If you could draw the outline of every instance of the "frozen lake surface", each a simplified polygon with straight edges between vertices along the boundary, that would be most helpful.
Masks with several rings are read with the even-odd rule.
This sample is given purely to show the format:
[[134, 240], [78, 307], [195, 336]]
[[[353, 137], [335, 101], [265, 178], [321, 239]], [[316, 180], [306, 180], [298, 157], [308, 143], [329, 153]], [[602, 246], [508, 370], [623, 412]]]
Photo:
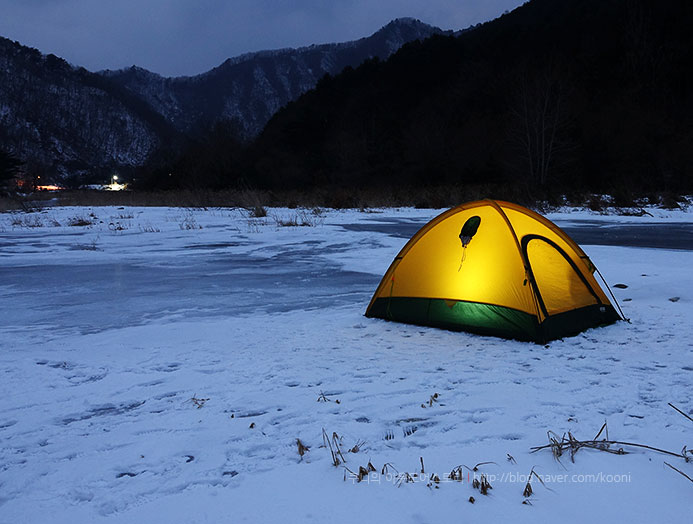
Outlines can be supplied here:
[[[0, 392], [6, 400], [0, 408], [0, 522], [352, 522], [364, 515], [386, 521], [433, 522], [460, 518], [527, 521], [686, 521], [693, 509], [690, 481], [663, 464], [665, 460], [693, 477], [691, 467], [683, 459], [632, 448], [626, 456], [586, 450], [556, 462], [549, 451], [530, 454], [530, 447], [547, 443], [547, 430], [590, 440], [607, 421], [610, 439], [646, 444], [677, 453], [690, 442], [692, 423], [666, 405], [671, 402], [690, 414], [693, 407], [693, 280], [692, 221], [688, 213], [653, 211], [654, 217], [613, 217], [577, 212], [548, 215], [582, 245], [610, 283], [626, 285], [614, 290], [632, 324], [623, 322], [543, 346], [365, 319], [362, 314], [384, 271], [406, 240], [439, 211], [404, 209], [370, 213], [273, 209], [265, 219], [251, 219], [238, 209], [49, 208], [34, 214], [0, 214]], [[466, 476], [461, 483], [446, 478], [454, 467], [489, 462], [478, 469], [492, 479], [493, 490], [483, 497]], [[338, 433], [347, 463], [335, 468], [321, 435]], [[531, 505], [522, 503], [526, 476], [535, 465], [551, 490], [534, 481]], [[352, 482], [351, 474], [371, 462], [377, 470], [366, 482]], [[281, 227], [280, 222], [297, 217], [312, 227]], [[311, 448], [301, 459], [297, 451], [297, 438]], [[79, 218], [91, 224], [70, 227]]]
[[[0, 283], [11, 283], [3, 294], [3, 299], [20, 306], [9, 309], [0, 321], [0, 326], [28, 326], [37, 324], [56, 327], [60, 331], [78, 330], [86, 333], [132, 325], [140, 325], [170, 317], [200, 318], [246, 314], [257, 312], [271, 313], [323, 307], [326, 302], [334, 306], [368, 301], [379, 279], [376, 275], [344, 270], [337, 264], [325, 258], [316, 258], [309, 244], [298, 246], [284, 246], [274, 254], [252, 253], [234, 254], [231, 246], [223, 244], [185, 244], [177, 256], [166, 253], [141, 258], [136, 256], [112, 262], [104, 260], [80, 263], [54, 263], [38, 260], [32, 265], [0, 265]], [[339, 247], [321, 246], [321, 255], [338, 252]]]
[[[579, 244], [590, 245], [601, 245], [693, 250], [693, 225], [689, 222], [678, 222], [668, 221], [660, 223], [616, 223], [590, 219], [574, 219], [560, 218], [555, 222]], [[343, 225], [344, 229], [351, 231], [373, 231], [407, 239], [412, 237], [427, 221], [426, 219], [415, 220], [392, 217], [375, 218], [365, 222]]]

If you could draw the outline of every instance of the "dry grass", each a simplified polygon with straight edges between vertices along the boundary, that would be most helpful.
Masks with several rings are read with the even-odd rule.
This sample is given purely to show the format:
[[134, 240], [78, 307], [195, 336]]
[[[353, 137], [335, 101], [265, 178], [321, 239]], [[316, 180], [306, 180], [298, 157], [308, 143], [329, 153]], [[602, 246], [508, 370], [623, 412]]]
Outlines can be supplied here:
[[669, 406], [685, 417], [692, 422], [693, 422], [693, 418], [671, 403], [668, 403]]
[[311, 449], [310, 448], [304, 444], [302, 442], [298, 437], [296, 441], [299, 456], [301, 457], [301, 461], [306, 452], [307, 452]]
[[481, 495], [488, 495], [488, 490], [493, 489], [487, 478], [485, 474], [482, 473], [480, 479], [480, 483], [479, 487]]
[[481, 462], [476, 464], [473, 468], [470, 469], [474, 472], [480, 471], [479, 470], [479, 468], [484, 465], [490, 465], [488, 464], [499, 465], [495, 462], [491, 461], [484, 461], [486, 462]]
[[364, 479], [368, 478], [371, 472], [376, 472], [376, 470], [372, 463], [369, 460], [367, 466], [359, 466], [358, 472], [356, 473], [345, 466], [344, 468], [345, 474], [344, 479], [346, 480], [348, 472], [349, 477], [359, 482], [363, 481]]
[[319, 215], [302, 210], [294, 213], [286, 218], [275, 216], [274, 219], [277, 227], [315, 227], [324, 223], [324, 217]]
[[191, 210], [188, 209], [186, 213], [182, 218], [179, 224], [180, 230], [195, 230], [202, 229], [202, 226], [198, 224], [194, 215]]
[[263, 218], [267, 216], [267, 211], [265, 207], [263, 206], [256, 206], [249, 210], [249, 216], [252, 218]]
[[[680, 453], [674, 452], [648, 445], [637, 443], [614, 440], [610, 440], [608, 434], [608, 427], [605, 421], [595, 438], [588, 440], [580, 440], [576, 438], [570, 432], [564, 433], [560, 438], [555, 432], [551, 431], [546, 432], [550, 443], [545, 445], [532, 447], [531, 452], [536, 452], [545, 449], [550, 449], [555, 459], [559, 461], [564, 452], [569, 451], [572, 463], [574, 462], [576, 453], [583, 448], [596, 450], [614, 454], [623, 455], [628, 454], [623, 447], [632, 447], [650, 450], [659, 453], [681, 458], [688, 462], [693, 459], [693, 451], [688, 451], [685, 445]], [[598, 438], [605, 432], [605, 438], [601, 439]], [[617, 449], [612, 446], [619, 446]]]
[[385, 463], [381, 469], [381, 474], [383, 475], [387, 475], [389, 474], [391, 470], [396, 474], [398, 474], [399, 473], [395, 466], [390, 463]]
[[358, 453], [363, 447], [366, 443], [367, 442], [359, 439], [353, 447], [348, 450], [351, 453]]
[[[546, 486], [544, 482], [541, 478], [535, 471], [533, 466], [530, 472], [526, 485], [523, 491], [523, 496], [528, 499], [533, 493], [533, 489], [531, 484], [532, 478], [536, 478], [544, 487], [550, 491], [552, 490]], [[526, 501], [522, 503], [530, 503]]]
[[91, 226], [94, 222], [92, 218], [87, 218], [83, 216], [76, 216], [68, 219], [67, 224], [68, 226], [79, 227]]
[[458, 465], [452, 470], [448, 476], [448, 479], [455, 481], [462, 482], [464, 478], [463, 466], [462, 465]]
[[[13, 198], [0, 197], [0, 211], [28, 210], [46, 205], [55, 198], [60, 206], [148, 206], [205, 208], [210, 207], [236, 207], [246, 209], [251, 217], [264, 217], [268, 206], [310, 209], [322, 207], [336, 209], [356, 209], [367, 212], [375, 208], [411, 206], [422, 208], [449, 208], [464, 202], [490, 198], [510, 201], [534, 208], [547, 210], [558, 205], [566, 204], [585, 207], [598, 212], [604, 212], [615, 203], [612, 197], [583, 192], [579, 192], [547, 200], [530, 193], [525, 186], [490, 184], [463, 185], [451, 185], [428, 187], [401, 186], [361, 188], [353, 186], [345, 187], [319, 187], [302, 190], [275, 190], [269, 191], [244, 189], [210, 190], [188, 190], [184, 189], [160, 191], [114, 191], [74, 190], [55, 192], [41, 192]], [[671, 194], [660, 193], [620, 204], [624, 212], [645, 213], [641, 206], [656, 205], [667, 208], [685, 208], [691, 204], [686, 198]]]
[[436, 403], [439, 402], [438, 399], [440, 395], [437, 392], [430, 396], [430, 397], [427, 403], [422, 403], [421, 406], [422, 408], [431, 407]]
[[37, 228], [44, 226], [43, 218], [38, 215], [13, 215], [10, 221], [10, 225], [14, 227]]
[[[532, 453], [542, 449], [550, 449], [556, 459], [560, 462], [560, 457], [569, 451], [572, 461], [579, 449], [586, 448], [617, 454], [627, 454], [622, 447], [637, 447], [681, 458], [688, 462], [693, 459], [693, 453], [684, 446], [681, 452], [677, 453], [642, 444], [618, 441], [610, 438], [608, 425], [606, 421], [591, 440], [578, 440], [569, 431], [561, 436], [552, 431], [546, 432], [550, 443], [532, 448]], [[488, 496], [493, 488], [489, 475], [481, 470], [485, 466], [498, 464], [492, 461], [482, 461], [471, 467], [461, 464], [452, 469], [445, 480], [461, 482], [469, 481], [473, 489], [477, 490], [481, 495]], [[383, 464], [379, 474], [386, 476], [399, 488], [403, 484], [421, 482], [431, 489], [440, 489], [441, 477], [434, 473], [427, 473], [423, 457], [419, 456], [419, 472], [411, 473], [406, 471], [400, 472], [390, 463]], [[323, 446], [329, 449], [334, 467], [346, 463], [341, 451], [341, 438], [334, 432], [331, 437], [323, 428]], [[524, 498], [522, 504], [531, 506], [530, 497], [534, 496], [537, 480], [547, 491], [553, 491], [536, 471], [534, 466], [530, 471], [522, 493]], [[344, 480], [351, 478], [354, 482], [371, 481], [371, 474], [379, 475], [370, 459], [366, 465], [353, 470], [344, 465]], [[693, 478], [687, 473], [665, 461], [664, 464], [693, 483]], [[359, 440], [349, 451], [355, 453], [359, 451], [364, 442]], [[688, 419], [693, 421], [689, 415], [672, 404], [669, 405]], [[506, 452], [506, 459], [512, 464], [518, 464], [513, 456]], [[329, 401], [322, 392], [318, 400]], [[474, 497], [469, 497], [469, 503], [475, 503]], [[387, 441], [390, 434], [389, 430], [385, 437]], [[301, 445], [297, 438], [301, 457]], [[376, 482], [381, 482], [379, 476]], [[469, 473], [465, 475], [465, 468]]]
[[396, 479], [396, 486], [400, 488], [403, 483], [411, 483], [415, 482], [415, 480], [414, 476], [407, 472], [399, 473]]
[[204, 406], [206, 402], [210, 400], [209, 398], [199, 398], [195, 396], [197, 395], [193, 395], [189, 400], [197, 409], [201, 409]]
[[323, 441], [323, 445], [330, 450], [331, 457], [332, 459], [332, 463], [335, 467], [341, 464], [346, 462], [341, 450], [341, 439], [336, 432], [333, 432], [332, 437], [328, 436], [324, 428], [322, 429]]
[[690, 481], [693, 482], [693, 478], [692, 478], [688, 475], [679, 469], [673, 466], [665, 461], [664, 464], [668, 466], [670, 468], [679, 473]]
[[514, 188], [500, 189], [490, 186], [458, 186], [454, 185], [426, 188], [401, 186], [384, 188], [324, 187], [301, 190], [264, 191], [260, 190], [211, 190], [121, 191], [73, 190], [54, 192], [38, 192], [16, 200], [0, 199], [0, 210], [22, 209], [22, 202], [42, 207], [55, 198], [61, 206], [128, 206], [203, 207], [237, 207], [245, 209], [253, 216], [264, 216], [263, 211], [268, 206], [310, 209], [320, 208], [345, 209], [359, 209], [365, 212], [373, 208], [412, 206], [423, 208], [446, 208], [467, 201], [488, 197], [508, 199], [522, 203], [528, 202]]
[[330, 399], [321, 391], [318, 397], [317, 402], [330, 402]]
[[[333, 400], [328, 397], [321, 391], [318, 397], [317, 402], [330, 402]], [[341, 404], [341, 402], [339, 399], [335, 399], [335, 403], [337, 404]]]
[[159, 228], [154, 226], [149, 223], [145, 225], [138, 225], [140, 232], [145, 233], [158, 233], [162, 231]]

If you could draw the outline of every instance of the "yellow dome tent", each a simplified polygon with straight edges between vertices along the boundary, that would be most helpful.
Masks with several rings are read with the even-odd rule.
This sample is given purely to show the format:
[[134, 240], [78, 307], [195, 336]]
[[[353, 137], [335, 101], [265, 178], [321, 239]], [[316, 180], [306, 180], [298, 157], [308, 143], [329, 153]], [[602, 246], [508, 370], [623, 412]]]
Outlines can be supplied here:
[[408, 323], [432, 326], [529, 341], [541, 342], [576, 334], [588, 328], [612, 323], [621, 318], [593, 275], [596, 268], [577, 244], [557, 226], [537, 213], [518, 205], [502, 201], [484, 200], [458, 206], [439, 215], [418, 231], [397, 255], [379, 285], [366, 311], [366, 316]]

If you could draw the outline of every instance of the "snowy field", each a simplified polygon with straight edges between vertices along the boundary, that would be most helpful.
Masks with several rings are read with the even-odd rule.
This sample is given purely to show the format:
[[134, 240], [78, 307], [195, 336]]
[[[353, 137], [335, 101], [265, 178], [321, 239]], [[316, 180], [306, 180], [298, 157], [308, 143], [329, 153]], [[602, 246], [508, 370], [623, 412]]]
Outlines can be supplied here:
[[[693, 444], [693, 423], [667, 405], [669, 401], [689, 414], [693, 411], [693, 251], [691, 213], [652, 211], [653, 217], [610, 217], [577, 212], [548, 215], [571, 230], [647, 226], [655, 239], [666, 237], [667, 224], [677, 223], [677, 249], [582, 245], [610, 283], [626, 286], [613, 289], [631, 323], [622, 322], [544, 346], [367, 319], [362, 315], [381, 276], [410, 234], [440, 211], [404, 209], [374, 213], [272, 209], [267, 218], [253, 219], [237, 209], [99, 208], [53, 208], [31, 214], [0, 214], [0, 479], [0, 523], [386, 522], [411, 523], [477, 522], [690, 522], [693, 514], [693, 483], [663, 463], [667, 462], [693, 478], [693, 461], [624, 445], [625, 456], [585, 448], [556, 460], [548, 448], [531, 454], [531, 448], [548, 443], [547, 430], [590, 441], [607, 421], [609, 439], [653, 446], [676, 453]], [[345, 463], [334, 466], [322, 432], [336, 433]], [[485, 496], [473, 483], [483, 472], [493, 488]], [[545, 483], [532, 478], [532, 496], [522, 496], [532, 467]], [[359, 482], [353, 476], [370, 462], [376, 471]], [[461, 464], [461, 481], [447, 478]], [[301, 458], [297, 438], [309, 449]], [[310, 223], [305, 227], [285, 226], [282, 222]]]

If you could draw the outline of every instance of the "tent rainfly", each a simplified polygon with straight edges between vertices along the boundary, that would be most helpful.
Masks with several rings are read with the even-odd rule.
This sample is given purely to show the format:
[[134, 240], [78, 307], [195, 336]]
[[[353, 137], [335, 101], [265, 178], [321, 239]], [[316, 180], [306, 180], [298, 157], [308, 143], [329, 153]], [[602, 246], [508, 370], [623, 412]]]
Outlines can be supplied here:
[[540, 343], [576, 334], [588, 328], [610, 324], [622, 318], [593, 276], [596, 268], [577, 244], [557, 226], [537, 213], [518, 205], [502, 201], [484, 200], [461, 205], [443, 213], [429, 222], [412, 237], [390, 265], [367, 308], [365, 316]]

